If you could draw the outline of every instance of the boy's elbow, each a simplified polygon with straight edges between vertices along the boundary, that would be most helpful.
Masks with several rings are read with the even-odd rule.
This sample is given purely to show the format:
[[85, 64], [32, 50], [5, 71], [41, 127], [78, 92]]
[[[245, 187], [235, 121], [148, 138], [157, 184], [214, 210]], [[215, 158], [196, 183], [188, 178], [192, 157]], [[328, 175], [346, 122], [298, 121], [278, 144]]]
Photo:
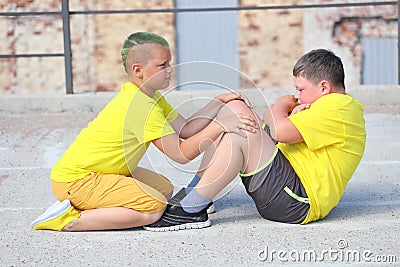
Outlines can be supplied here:
[[283, 143], [289, 143], [290, 141], [289, 142], [290, 137], [290, 133], [284, 128], [279, 125], [275, 125], [275, 127], [271, 127], [271, 136], [275, 141]]
[[303, 139], [301, 135], [297, 132], [292, 132], [285, 130], [281, 130], [277, 129], [273, 132], [272, 130], [271, 132], [271, 136], [274, 140], [278, 142], [283, 143], [291, 144], [303, 141]]
[[280, 139], [279, 141], [278, 136], [275, 131], [271, 130], [270, 135], [273, 140], [280, 142]]
[[280, 134], [279, 130], [275, 129], [271, 129], [270, 134], [271, 137], [274, 141], [286, 143], [285, 142], [286, 139], [284, 135]]
[[270, 135], [273, 140], [279, 142], [284, 143], [288, 143], [288, 132], [283, 129], [276, 125], [274, 125], [274, 126], [270, 128]]
[[281, 135], [276, 134], [274, 135], [271, 134], [272, 139], [276, 141], [276, 142], [285, 143], [290, 143], [286, 137]]
[[273, 125], [270, 126], [270, 134], [273, 139], [278, 142], [285, 143], [293, 143], [297, 139], [295, 135], [296, 135], [297, 130], [290, 120], [286, 118], [280, 118], [275, 120]]

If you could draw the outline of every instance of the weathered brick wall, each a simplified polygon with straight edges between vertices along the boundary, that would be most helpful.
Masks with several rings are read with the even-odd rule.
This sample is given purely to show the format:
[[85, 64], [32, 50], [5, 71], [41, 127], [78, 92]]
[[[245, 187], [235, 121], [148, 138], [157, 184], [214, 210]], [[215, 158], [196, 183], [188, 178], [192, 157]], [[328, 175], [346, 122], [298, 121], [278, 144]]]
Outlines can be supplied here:
[[[239, 26], [238, 32], [239, 40], [240, 71], [261, 88], [285, 88], [292, 87], [291, 69], [298, 57], [308, 50], [319, 47], [331, 48], [342, 58], [345, 64], [348, 86], [358, 85], [361, 80], [362, 51], [361, 38], [370, 37], [397, 37], [397, 6], [392, 6], [373, 7], [306, 9], [240, 11], [238, 16]], [[139, 14], [71, 15], [71, 40], [72, 44], [74, 92], [97, 91], [112, 91], [119, 90], [120, 85], [128, 79], [123, 70], [120, 59], [120, 50], [123, 39], [134, 31], [151, 31], [162, 35], [170, 42], [173, 54], [175, 50], [175, 32], [174, 17], [172, 13]], [[63, 53], [63, 48], [61, 16], [10, 17], [0, 17], [0, 32], [2, 36], [0, 43], [0, 54], [25, 53]], [[65, 93], [64, 61], [62, 57], [0, 59], [0, 94], [15, 93]], [[173, 8], [174, 0], [118, 1], [70, 0], [70, 10], [105, 10]], [[61, 11], [61, 1], [57, 0], [7, 0], [0, 2], [0, 11]], [[241, 6], [303, 4], [303, 0], [273, 0], [269, 1], [255, 0], [238, 0]], [[304, 3], [333, 2], [329, 0], [304, 0]], [[248, 80], [241, 82], [244, 88], [255, 87]]]
[[[114, 91], [119, 90], [121, 84], [129, 79], [128, 78], [122, 66], [120, 53], [123, 40], [131, 33], [139, 31], [147, 31], [154, 32], [163, 36], [168, 40], [174, 53], [175, 42], [174, 37], [175, 33], [174, 28], [173, 14], [169, 13], [137, 13], [133, 14], [113, 14], [105, 15], [87, 16], [93, 27], [92, 35], [88, 36], [83, 32], [75, 34], [87, 40], [80, 40], [86, 42], [87, 48], [75, 44], [74, 50], [74, 67], [82, 63], [79, 54], [84, 57], [88, 54], [91, 64], [86, 66], [88, 71], [86, 77], [82, 77], [82, 83], [77, 82], [78, 76], [85, 75], [85, 72], [74, 72], [74, 82], [77, 81], [76, 90], [89, 91]], [[152, 9], [173, 8], [173, 0], [159, 0], [133, 1], [125, 0], [123, 1], [97, 1], [89, 8], [93, 10], [112, 10], [135, 9]], [[79, 27], [79, 21], [72, 23], [71, 28]], [[90, 48], [90, 54], [86, 52]]]
[[[287, 88], [292, 86], [292, 67], [299, 55], [303, 54], [302, 10], [271, 10], [249, 11], [241, 11], [239, 17], [239, 38], [240, 64], [241, 72], [248, 76], [259, 88]], [[267, 5], [278, 5], [301, 4], [302, 0], [270, 0]], [[240, 0], [241, 6], [265, 6], [267, 1], [253, 0]], [[250, 84], [242, 84], [245, 87], [255, 87]]]
[[[71, 43], [74, 92], [99, 91], [112, 91], [119, 90], [120, 85], [127, 79], [121, 64], [120, 55], [121, 46], [125, 37], [136, 31], [151, 31], [163, 35], [170, 43], [173, 53], [175, 48], [173, 14], [160, 13], [156, 14], [127, 14], [105, 15], [71, 15]], [[3, 35], [0, 45], [0, 54], [49, 53], [63, 53], [63, 33], [61, 16], [12, 17], [0, 17], [0, 31]], [[11, 93], [51, 93], [55, 92], [65, 93], [65, 80], [64, 59], [60, 57], [44, 58], [36, 58], [0, 59], [0, 94]], [[119, 1], [94, 1], [70, 0], [70, 10], [107, 10], [172, 8], [173, 0]], [[0, 11], [4, 12], [41, 11], [61, 11], [61, 5], [59, 0], [49, 0], [43, 1], [35, 0], [25, 1], [5, 0], [0, 6]]]
[[[63, 48], [62, 35], [62, 22], [59, 16], [35, 16], [33, 17], [0, 17], [0, 31], [2, 35], [0, 43], [0, 54], [9, 54], [40, 53], [44, 52], [53, 53], [61, 53]], [[34, 93], [46, 91], [61, 92], [65, 88], [64, 75], [64, 64], [62, 58], [20, 58], [16, 59], [0, 59], [0, 93]], [[8, 1], [1, 2], [0, 7], [0, 11], [51, 11], [60, 10], [60, 1], [55, 0], [49, 1]]]
[[[361, 40], [364, 38], [397, 37], [397, 5], [390, 6], [371, 6], [357, 7], [335, 8], [311, 9], [304, 12], [304, 33], [311, 32], [313, 34], [304, 34], [304, 49], [307, 51], [316, 48], [323, 47], [331, 49], [341, 57], [344, 63], [346, 75], [346, 86], [352, 86], [359, 85], [361, 81], [362, 65], [362, 51]], [[319, 3], [330, 3], [333, 1], [327, 0], [320, 0]], [[316, 1], [307, 1], [304, 3], [316, 3]], [[354, 2], [346, 0], [342, 2]]]

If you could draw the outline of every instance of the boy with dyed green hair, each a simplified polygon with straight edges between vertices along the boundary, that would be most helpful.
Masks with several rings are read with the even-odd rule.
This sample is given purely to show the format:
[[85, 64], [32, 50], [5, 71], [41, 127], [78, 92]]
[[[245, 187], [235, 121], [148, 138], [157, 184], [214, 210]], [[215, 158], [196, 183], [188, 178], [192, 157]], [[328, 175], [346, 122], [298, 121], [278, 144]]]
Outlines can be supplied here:
[[[200, 110], [187, 119], [174, 110], [158, 90], [168, 87], [171, 77], [172, 69], [170, 65], [171, 57], [168, 42], [156, 33], [138, 32], [128, 36], [124, 42], [121, 54], [124, 68], [130, 78], [130, 82], [123, 84], [121, 90], [87, 127], [82, 130], [51, 171], [52, 189], [58, 200], [31, 224], [34, 229], [45, 229], [63, 231], [83, 231], [132, 228], [153, 223], [159, 220], [164, 211], [174, 188], [168, 179], [159, 174], [137, 166], [150, 144], [154, 145], [163, 153], [176, 162], [185, 163], [197, 157], [204, 150], [199, 147], [204, 140], [214, 141], [224, 133], [236, 133], [246, 137], [245, 131], [254, 132], [257, 127], [254, 117], [244, 114], [221, 117], [217, 115], [225, 104], [233, 100], [242, 100], [248, 104], [246, 97], [236, 93], [223, 94], [216, 97]], [[210, 222], [204, 221], [203, 227], [208, 226]], [[199, 180], [195, 176], [194, 185]]]

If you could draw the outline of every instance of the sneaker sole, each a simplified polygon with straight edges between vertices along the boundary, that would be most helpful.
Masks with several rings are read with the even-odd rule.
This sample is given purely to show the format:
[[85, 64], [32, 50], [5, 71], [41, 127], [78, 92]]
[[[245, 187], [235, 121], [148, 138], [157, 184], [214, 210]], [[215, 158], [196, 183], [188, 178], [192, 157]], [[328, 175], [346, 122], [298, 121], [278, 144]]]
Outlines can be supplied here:
[[55, 203], [51, 206], [41, 215], [34, 221], [31, 224], [32, 227], [44, 222], [49, 221], [58, 217], [68, 210], [71, 206], [70, 202], [67, 200], [62, 201], [64, 202], [59, 203]]
[[160, 232], [175, 231], [189, 229], [199, 229], [208, 227], [211, 225], [211, 221], [209, 220], [203, 222], [189, 223], [177, 225], [166, 227], [159, 227], [159, 228], [143, 226], [144, 229], [149, 231], [156, 232]]

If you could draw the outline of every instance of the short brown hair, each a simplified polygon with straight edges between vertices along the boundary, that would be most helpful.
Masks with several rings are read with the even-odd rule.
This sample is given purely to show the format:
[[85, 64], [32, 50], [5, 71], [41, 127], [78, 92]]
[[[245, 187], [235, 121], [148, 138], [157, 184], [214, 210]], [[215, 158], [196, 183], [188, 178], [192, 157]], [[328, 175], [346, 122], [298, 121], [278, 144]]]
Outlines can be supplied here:
[[341, 88], [345, 89], [344, 80], [345, 77], [343, 65], [341, 59], [332, 52], [332, 51], [324, 49], [317, 49], [309, 52], [303, 55], [296, 63], [293, 69], [293, 75], [296, 77], [301, 76], [314, 84], [316, 84], [323, 80], [327, 80], [336, 88]]

